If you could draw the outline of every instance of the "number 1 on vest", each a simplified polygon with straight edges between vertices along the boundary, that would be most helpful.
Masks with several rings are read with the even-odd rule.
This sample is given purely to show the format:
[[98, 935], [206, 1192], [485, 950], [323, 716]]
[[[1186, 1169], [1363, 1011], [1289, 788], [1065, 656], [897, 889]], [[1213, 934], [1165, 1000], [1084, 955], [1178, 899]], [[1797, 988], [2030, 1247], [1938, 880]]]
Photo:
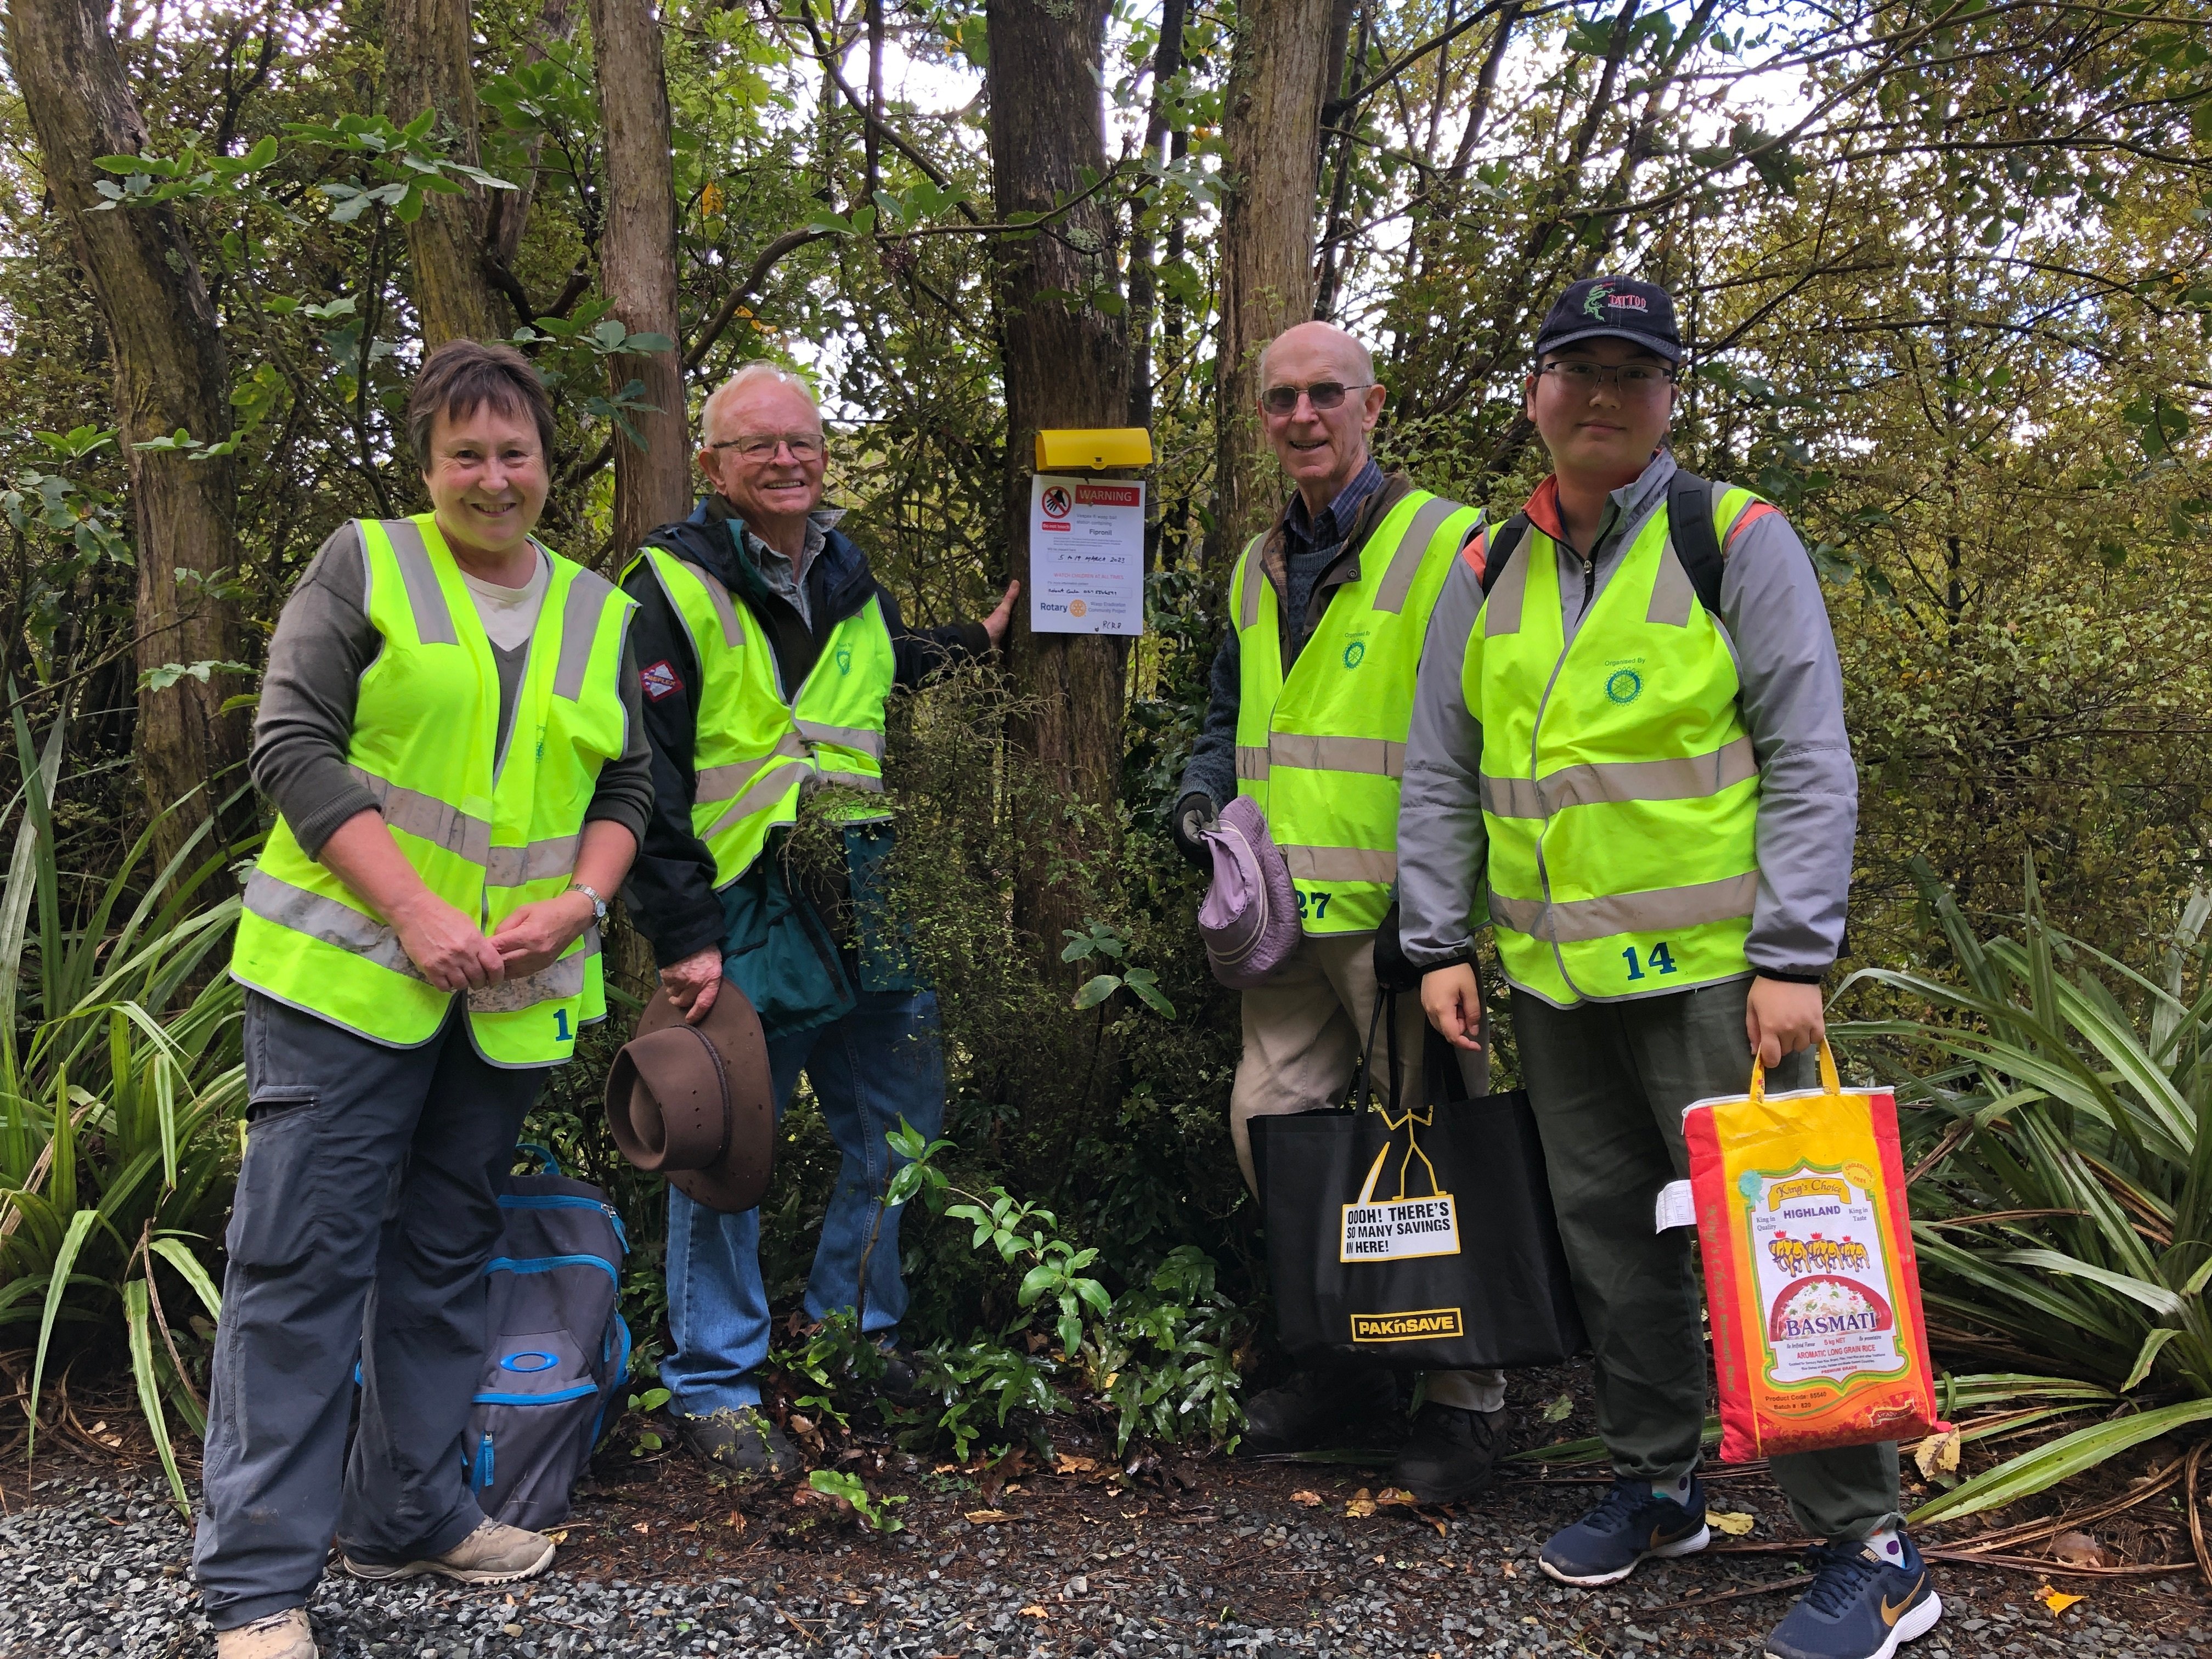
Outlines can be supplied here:
[[[1668, 942], [1662, 941], [1655, 945], [1644, 954], [1644, 962], [1651, 970], [1663, 976], [1677, 971]], [[1632, 981], [1646, 976], [1643, 967], [1639, 967], [1637, 949], [1633, 945], [1625, 948], [1622, 953], [1628, 968], [1627, 978]]]
[[561, 1008], [554, 1011], [556, 1023], [556, 1039], [562, 1042], [574, 1042], [574, 1036], [569, 1025], [568, 1009]]

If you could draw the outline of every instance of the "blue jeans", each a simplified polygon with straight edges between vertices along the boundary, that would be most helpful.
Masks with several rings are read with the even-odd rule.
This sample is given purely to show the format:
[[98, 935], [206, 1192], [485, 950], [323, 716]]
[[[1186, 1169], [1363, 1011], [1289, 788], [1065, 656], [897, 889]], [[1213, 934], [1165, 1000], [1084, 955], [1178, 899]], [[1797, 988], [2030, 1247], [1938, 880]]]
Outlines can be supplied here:
[[[908, 1305], [897, 1242], [902, 1207], [885, 1210], [878, 1203], [901, 1160], [885, 1141], [902, 1119], [928, 1139], [942, 1131], [945, 1083], [936, 999], [931, 991], [861, 992], [855, 1011], [827, 1025], [768, 1041], [779, 1115], [804, 1069], [842, 1158], [809, 1278], [804, 1308], [811, 1320], [860, 1304], [862, 1329], [889, 1341]], [[659, 1369], [676, 1409], [692, 1416], [758, 1404], [760, 1395], [754, 1374], [767, 1355], [771, 1317], [758, 1260], [759, 1211], [726, 1214], [695, 1203], [671, 1187], [665, 1280], [674, 1347]]]

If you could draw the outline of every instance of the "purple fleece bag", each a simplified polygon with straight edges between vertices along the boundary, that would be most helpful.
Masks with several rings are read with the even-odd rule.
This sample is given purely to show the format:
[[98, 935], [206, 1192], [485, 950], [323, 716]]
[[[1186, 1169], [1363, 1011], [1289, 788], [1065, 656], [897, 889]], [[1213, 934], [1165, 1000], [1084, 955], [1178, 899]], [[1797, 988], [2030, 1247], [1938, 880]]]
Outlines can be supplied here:
[[1261, 810], [1250, 798], [1239, 796], [1222, 810], [1216, 825], [1203, 833], [1212, 856], [1212, 877], [1197, 918], [1215, 977], [1225, 986], [1240, 989], [1257, 988], [1289, 956], [1302, 935], [1296, 893], [1283, 854], [1271, 840]]

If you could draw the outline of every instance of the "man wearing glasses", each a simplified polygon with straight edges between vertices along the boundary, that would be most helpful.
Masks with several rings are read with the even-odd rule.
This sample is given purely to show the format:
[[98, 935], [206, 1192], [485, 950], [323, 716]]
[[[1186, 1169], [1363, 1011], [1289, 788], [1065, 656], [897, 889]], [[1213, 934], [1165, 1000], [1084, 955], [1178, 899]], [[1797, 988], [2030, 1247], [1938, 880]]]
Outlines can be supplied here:
[[[1395, 876], [1398, 780], [1416, 667], [1436, 596], [1480, 515], [1377, 466], [1367, 446], [1386, 399], [1366, 348], [1340, 329], [1315, 321], [1288, 329], [1262, 354], [1258, 415], [1293, 490], [1278, 522], [1246, 548], [1231, 576], [1229, 628], [1212, 670], [1209, 709], [1179, 791], [1171, 823], [1179, 848], [1203, 870], [1211, 863], [1200, 835], [1225, 801], [1240, 793], [1258, 800], [1297, 887], [1303, 939], [1267, 984], [1242, 995], [1243, 1051], [1231, 1092], [1231, 1138], [1248, 1186], [1255, 1182], [1248, 1126], [1253, 1115], [1322, 1110], [1340, 1103], [1352, 1082], [1384, 986], [1413, 990], [1396, 948]], [[1455, 1502], [1488, 1480], [1504, 1422], [1503, 1376], [1488, 1371], [1428, 1374], [1423, 1405], [1389, 1479], [1425, 1503]], [[1326, 1443], [1360, 1419], [1381, 1420], [1395, 1391], [1391, 1372], [1378, 1366], [1316, 1366], [1250, 1401], [1244, 1443], [1253, 1451], [1298, 1450]], [[1397, 1053], [1403, 1097], [1421, 1099], [1424, 1025], [1415, 998], [1398, 999], [1395, 1034], [1376, 1041]]]
[[[819, 410], [802, 381], [769, 362], [749, 363], [706, 400], [698, 462], [713, 489], [687, 520], [656, 530], [623, 579], [640, 606], [632, 632], [653, 762], [654, 810], [625, 892], [672, 1000], [695, 1022], [706, 1017], [728, 977], [761, 1014], [779, 1106], [804, 1070], [843, 1159], [807, 1285], [808, 1316], [860, 1306], [864, 1328], [887, 1350], [886, 1393], [911, 1389], [912, 1363], [894, 1344], [908, 1297], [901, 1277], [897, 1211], [878, 1216], [892, 1170], [884, 1137], [902, 1119], [930, 1137], [942, 1127], [945, 1089], [935, 997], [914, 976], [867, 901], [890, 844], [890, 823], [879, 808], [887, 698], [947, 667], [995, 650], [1005, 636], [1016, 587], [983, 622], [913, 631], [823, 501], [826, 446]], [[758, 1261], [759, 1213], [722, 1214], [671, 1188], [666, 1276], [673, 1349], [660, 1367], [681, 1437], [699, 1455], [741, 1474], [782, 1474], [799, 1467], [795, 1449], [757, 1409], [770, 1315]], [[826, 787], [846, 855], [842, 878], [804, 878], [779, 854], [804, 796]]]
[[[1408, 737], [1399, 835], [1405, 954], [1425, 972], [1421, 999], [1436, 1029], [1463, 1049], [1475, 1042], [1480, 997], [1464, 958], [1484, 901], [1512, 997], [1518, 1058], [1542, 1137], [1560, 1232], [1596, 1358], [1596, 1418], [1615, 1475], [1602, 1502], [1543, 1546], [1541, 1570], [1559, 1582], [1589, 1588], [1625, 1579], [1645, 1556], [1683, 1556], [1708, 1543], [1699, 1463], [1707, 1364], [1688, 1235], [1653, 1227], [1660, 1189], [1687, 1172], [1680, 1115], [1697, 1099], [1742, 1092], [1755, 1054], [1778, 1091], [1808, 1085], [1824, 1027], [1820, 981], [1841, 946], [1857, 801], [1836, 647], [1812, 562], [1780, 513], [1748, 493], [1682, 473], [1666, 446], [1681, 352], [1670, 295], [1651, 284], [1609, 277], [1569, 287], [1540, 328], [1524, 405], [1554, 465], [1521, 514], [1465, 550], [1437, 604]], [[1797, 1526], [1818, 1539], [1806, 1592], [1765, 1643], [1768, 1659], [1885, 1659], [1938, 1621], [1942, 1605], [1900, 1522], [1897, 1448], [1881, 1443], [1772, 1458]]]

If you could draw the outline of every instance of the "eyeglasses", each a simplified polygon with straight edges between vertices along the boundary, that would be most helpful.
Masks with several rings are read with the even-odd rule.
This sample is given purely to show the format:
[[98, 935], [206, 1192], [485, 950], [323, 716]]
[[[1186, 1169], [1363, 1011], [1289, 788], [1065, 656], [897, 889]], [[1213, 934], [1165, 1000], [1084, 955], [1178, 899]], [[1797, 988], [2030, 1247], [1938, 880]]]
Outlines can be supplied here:
[[784, 434], [746, 436], [708, 444], [707, 448], [717, 451], [735, 448], [744, 461], [759, 463], [773, 459], [780, 448], [787, 448], [793, 460], [805, 465], [821, 458], [825, 448], [822, 436], [813, 434]]
[[1270, 415], [1284, 418], [1295, 413], [1301, 395], [1304, 396], [1316, 412], [1334, 410], [1342, 404], [1348, 392], [1368, 389], [1374, 382], [1350, 386], [1325, 380], [1308, 386], [1278, 386], [1267, 390], [1261, 398], [1261, 407]]
[[1652, 395], [1662, 386], [1676, 382], [1676, 370], [1647, 364], [1607, 365], [1581, 361], [1548, 363], [1536, 369], [1539, 375], [1554, 375], [1562, 386], [1581, 395], [1593, 395], [1602, 386], [1618, 386], [1626, 393]]

